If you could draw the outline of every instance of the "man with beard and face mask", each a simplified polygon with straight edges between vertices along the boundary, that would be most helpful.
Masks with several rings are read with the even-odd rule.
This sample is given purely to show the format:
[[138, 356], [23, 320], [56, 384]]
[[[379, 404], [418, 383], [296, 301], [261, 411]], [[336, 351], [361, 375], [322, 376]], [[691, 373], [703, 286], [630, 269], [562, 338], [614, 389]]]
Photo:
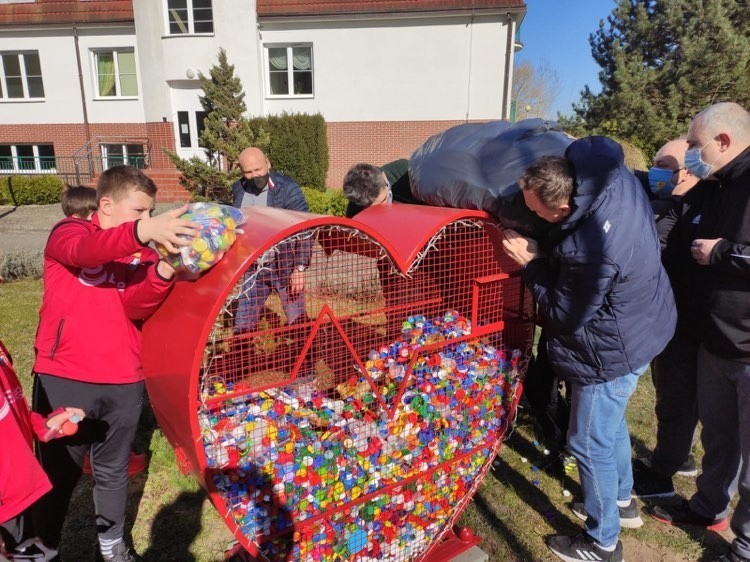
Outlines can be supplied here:
[[665, 263], [675, 263], [692, 283], [689, 299], [693, 310], [690, 320], [700, 346], [697, 355], [697, 382], [698, 414], [703, 427], [701, 439], [705, 452], [702, 462], [702, 472], [696, 481], [697, 491], [688, 502], [653, 507], [652, 515], [661, 522], [678, 525], [687, 524], [714, 530], [725, 529], [735, 482], [739, 493], [739, 499], [731, 520], [731, 528], [735, 535], [729, 552], [716, 560], [727, 562], [750, 561], [750, 399], [750, 113], [736, 103], [723, 102], [714, 105], [698, 114], [691, 123], [687, 137], [686, 168], [701, 181], [684, 196], [663, 257]]
[[[280, 298], [289, 324], [299, 323], [306, 319], [304, 295], [305, 281], [305, 273], [310, 263], [312, 245], [310, 240], [302, 240], [295, 242], [286, 242], [278, 246], [275, 258], [269, 272], [265, 272], [248, 294], [238, 300], [238, 308], [234, 329], [236, 333], [254, 331], [257, 327], [266, 300], [273, 291], [277, 292]], [[250, 147], [242, 151], [238, 158], [243, 177], [232, 185], [233, 201], [235, 207], [242, 208], [259, 206], [298, 211], [309, 212], [309, 206], [298, 184], [290, 178], [272, 170], [268, 159], [261, 149]]]

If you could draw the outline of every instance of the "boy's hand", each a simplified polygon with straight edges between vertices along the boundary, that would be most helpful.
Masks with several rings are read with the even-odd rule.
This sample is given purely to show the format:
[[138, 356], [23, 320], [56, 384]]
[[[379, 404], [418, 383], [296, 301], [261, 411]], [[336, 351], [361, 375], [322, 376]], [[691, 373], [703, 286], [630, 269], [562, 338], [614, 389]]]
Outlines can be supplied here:
[[[139, 220], [137, 227], [137, 235], [139, 240], [144, 243], [155, 242], [161, 244], [171, 253], [177, 253], [180, 246], [188, 246], [194, 237], [200, 234], [201, 228], [199, 224], [179, 217], [187, 211], [189, 205], [185, 204], [179, 208], [173, 209], [155, 217]], [[181, 239], [180, 234], [187, 237]]]
[[46, 425], [47, 427], [53, 435], [64, 433], [63, 428], [65, 422], [78, 423], [86, 417], [85, 413], [81, 408], [66, 407], [64, 412], [50, 417], [46, 421]]
[[176, 271], [172, 265], [165, 260], [161, 259], [157, 264], [157, 271], [160, 277], [164, 279], [171, 279], [175, 276]]

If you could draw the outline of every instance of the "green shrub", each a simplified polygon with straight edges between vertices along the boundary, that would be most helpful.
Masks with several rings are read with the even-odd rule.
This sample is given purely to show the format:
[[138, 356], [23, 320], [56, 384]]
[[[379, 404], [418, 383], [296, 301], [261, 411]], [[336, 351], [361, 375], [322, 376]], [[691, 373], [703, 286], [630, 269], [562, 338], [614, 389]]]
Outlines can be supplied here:
[[273, 115], [251, 119], [253, 130], [265, 130], [270, 136], [270, 144], [267, 153], [273, 169], [294, 179], [298, 183], [324, 192], [328, 165], [328, 150], [325, 121], [321, 114], [295, 114], [283, 113], [279, 115]]
[[614, 139], [622, 146], [624, 157], [624, 162], [627, 167], [633, 170], [648, 170], [649, 164], [642, 150], [634, 143], [626, 140], [618, 139]]
[[327, 215], [344, 216], [348, 203], [341, 190], [333, 189], [323, 191], [303, 186], [302, 190], [310, 208], [310, 212], [316, 214]]
[[59, 202], [60, 194], [64, 186], [63, 182], [58, 176], [50, 175], [14, 175], [0, 178], [0, 204], [13, 205], [39, 205], [54, 204]]
[[14, 175], [0, 178], [0, 204], [17, 206], [26, 205], [41, 205], [58, 203], [64, 185], [62, 180], [56, 175]]
[[16, 251], [4, 254], [0, 254], [0, 276], [7, 281], [25, 278], [38, 279], [42, 278], [43, 264], [43, 252], [38, 250], [36, 251]]

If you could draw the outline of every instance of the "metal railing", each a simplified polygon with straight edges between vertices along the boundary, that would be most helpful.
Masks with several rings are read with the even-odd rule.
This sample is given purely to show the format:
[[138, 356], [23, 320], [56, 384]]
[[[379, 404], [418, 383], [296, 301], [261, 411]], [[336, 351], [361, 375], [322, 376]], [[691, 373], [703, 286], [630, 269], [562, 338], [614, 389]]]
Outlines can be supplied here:
[[98, 136], [91, 139], [74, 153], [72, 157], [76, 176], [78, 184], [89, 181], [95, 176], [115, 165], [127, 164], [142, 169], [150, 168], [151, 142], [150, 138], [140, 137], [114, 136]]
[[25, 175], [57, 175], [66, 183], [73, 185], [79, 185], [90, 181], [93, 176], [86, 174], [81, 174], [75, 158], [71, 156], [43, 157], [5, 157], [0, 157], [0, 176]]

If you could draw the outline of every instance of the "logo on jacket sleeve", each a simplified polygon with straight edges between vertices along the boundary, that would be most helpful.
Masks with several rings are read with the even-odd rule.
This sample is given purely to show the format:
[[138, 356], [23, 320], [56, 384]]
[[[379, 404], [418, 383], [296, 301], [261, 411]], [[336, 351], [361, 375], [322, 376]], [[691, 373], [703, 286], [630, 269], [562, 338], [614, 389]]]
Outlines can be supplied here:
[[86, 286], [102, 286], [107, 280], [107, 271], [103, 264], [93, 268], [82, 268], [79, 274], [79, 281]]

